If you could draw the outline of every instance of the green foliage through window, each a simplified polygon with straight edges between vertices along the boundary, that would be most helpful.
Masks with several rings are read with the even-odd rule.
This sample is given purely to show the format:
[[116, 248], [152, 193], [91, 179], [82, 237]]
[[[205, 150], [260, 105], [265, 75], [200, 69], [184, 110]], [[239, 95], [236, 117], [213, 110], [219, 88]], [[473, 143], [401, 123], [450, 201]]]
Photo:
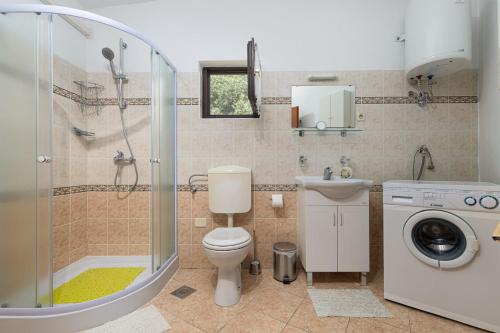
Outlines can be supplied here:
[[247, 74], [212, 74], [210, 77], [210, 115], [250, 115], [253, 113], [248, 97], [248, 89]]

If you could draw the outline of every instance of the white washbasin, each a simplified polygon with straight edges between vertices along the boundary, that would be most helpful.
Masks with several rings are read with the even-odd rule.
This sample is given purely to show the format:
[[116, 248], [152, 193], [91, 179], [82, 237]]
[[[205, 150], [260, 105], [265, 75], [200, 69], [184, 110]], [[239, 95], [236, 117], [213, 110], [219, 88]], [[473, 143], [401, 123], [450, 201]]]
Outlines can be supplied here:
[[301, 186], [307, 189], [318, 191], [325, 196], [331, 199], [342, 199], [350, 197], [360, 190], [369, 187], [374, 184], [372, 180], [354, 179], [343, 179], [339, 177], [334, 177], [330, 180], [325, 180], [320, 176], [295, 176], [296, 185]]

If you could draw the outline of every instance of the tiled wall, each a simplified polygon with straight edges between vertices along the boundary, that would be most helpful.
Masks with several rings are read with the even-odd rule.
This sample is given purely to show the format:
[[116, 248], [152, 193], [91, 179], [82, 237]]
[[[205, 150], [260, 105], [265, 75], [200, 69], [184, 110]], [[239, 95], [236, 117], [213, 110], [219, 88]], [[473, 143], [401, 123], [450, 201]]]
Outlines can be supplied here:
[[[426, 108], [420, 108], [407, 97], [408, 90], [413, 90], [406, 81], [403, 71], [362, 71], [336, 72], [339, 78], [333, 85], [352, 85], [356, 87], [357, 111], [365, 114], [365, 121], [357, 123], [363, 131], [342, 137], [337, 134], [316, 134], [300, 137], [290, 129], [291, 85], [310, 85], [306, 78], [313, 72], [264, 72], [262, 81], [264, 101], [261, 119], [200, 119], [200, 73], [178, 73], [178, 184], [186, 184], [190, 174], [205, 174], [209, 168], [226, 164], [235, 164], [252, 168], [253, 184], [265, 184], [270, 191], [254, 190], [252, 210], [243, 216], [236, 215], [236, 224], [256, 232], [257, 256], [266, 268], [272, 265], [272, 243], [283, 239], [296, 240], [295, 190], [284, 192], [286, 209], [272, 210], [270, 198], [274, 188], [293, 184], [296, 175], [320, 175], [325, 166], [333, 166], [334, 174], [338, 174], [340, 155], [350, 156], [355, 177], [371, 179], [378, 185], [388, 179], [411, 179], [412, 160], [416, 147], [421, 144], [427, 144], [431, 150], [436, 167], [435, 171], [426, 171], [425, 180], [477, 180], [477, 88], [475, 71], [464, 71], [438, 81], [434, 88], [435, 101]], [[178, 222], [179, 254], [182, 267], [200, 268], [209, 266], [200, 241], [206, 233], [217, 226], [224, 226], [226, 219], [215, 217], [208, 211], [207, 192], [188, 193], [182, 185], [178, 198]], [[372, 272], [382, 266], [382, 192], [372, 192], [370, 196], [370, 241]], [[208, 227], [199, 229], [193, 225], [196, 217], [207, 217]], [[305, 168], [299, 167], [298, 158], [301, 154], [308, 158]]]
[[[275, 191], [253, 191], [252, 208], [247, 214], [235, 214], [235, 225], [243, 227], [252, 235], [255, 229], [255, 236], [250, 253], [244, 263], [245, 268], [253, 258], [254, 247], [256, 244], [256, 254], [263, 267], [272, 269], [272, 247], [275, 242], [282, 241], [289, 241], [297, 244], [297, 222], [296, 191], [279, 192]], [[211, 213], [208, 208], [208, 191], [199, 191], [193, 194], [183, 191], [178, 193], [178, 250], [181, 268], [210, 268], [214, 266], [208, 261], [202, 245], [202, 240], [205, 234], [218, 227], [227, 227], [227, 216]], [[370, 192], [370, 255], [372, 272], [376, 272], [382, 267], [382, 192]], [[271, 195], [280, 193], [284, 198], [284, 208], [276, 209], [271, 207]], [[201, 228], [195, 226], [195, 218], [205, 218], [207, 222], [207, 227]]]
[[[71, 129], [74, 126], [85, 128], [85, 119], [80, 110], [80, 105], [75, 101], [57, 94], [53, 94], [53, 160], [52, 164], [53, 172], [53, 188], [68, 188], [72, 186], [76, 189], [71, 193], [53, 197], [52, 223], [53, 270], [56, 271], [86, 256], [87, 252], [87, 193], [78, 190], [78, 186], [86, 184], [87, 174], [86, 164], [87, 154], [84, 140], [72, 134]], [[74, 81], [86, 80], [86, 72], [56, 56], [54, 60], [54, 84], [63, 87], [71, 87]]]
[[[150, 253], [150, 171], [149, 167], [150, 141], [149, 73], [130, 73], [125, 93], [129, 103], [124, 115], [130, 139], [137, 161], [139, 176], [137, 190], [128, 197], [126, 191], [135, 181], [135, 174], [131, 165], [125, 165], [118, 174], [119, 193], [114, 185], [116, 166], [112, 159], [117, 150], [122, 150], [127, 158], [129, 154], [122, 133], [120, 116], [116, 102], [116, 93], [114, 84], [109, 73], [87, 73], [56, 56], [54, 60], [54, 118], [53, 139], [54, 147], [53, 178], [54, 193], [53, 204], [53, 234], [54, 272], [87, 255], [142, 255]], [[100, 103], [103, 104], [98, 113], [91, 108], [82, 112], [81, 103], [92, 104], [96, 101], [83, 99], [79, 88], [73, 81], [88, 81], [102, 84], [104, 88]], [[95, 137], [78, 137], [72, 131], [73, 126], [96, 133]]]
[[[280, 99], [265, 98], [272, 103], [289, 103], [285, 104], [266, 104], [262, 106], [262, 117], [258, 119], [200, 119], [199, 92], [199, 73], [180, 73], [178, 80], [178, 97], [197, 105], [178, 105], [178, 182], [185, 185], [190, 174], [205, 173], [209, 167], [232, 163], [252, 168], [254, 184], [293, 184], [295, 175], [319, 175], [325, 166], [332, 166], [336, 175], [340, 168], [339, 158], [343, 155], [350, 157], [355, 176], [371, 179], [380, 184], [385, 180], [397, 178], [410, 179], [413, 153], [419, 144], [427, 144], [435, 159], [436, 169], [425, 173], [428, 180], [477, 180], [477, 103], [476, 71], [464, 71], [437, 82], [433, 92], [440, 102], [423, 109], [413, 104], [395, 104], [406, 103], [408, 89], [403, 71], [378, 71], [336, 72], [339, 78], [335, 85], [353, 84], [356, 88], [356, 95], [364, 104], [356, 104], [357, 111], [365, 114], [366, 120], [357, 124], [364, 132], [349, 134], [345, 137], [335, 134], [315, 134], [299, 137], [290, 130], [290, 106], [291, 86], [312, 84], [306, 80], [311, 72], [264, 72], [262, 82], [264, 97], [280, 97]], [[308, 160], [305, 168], [299, 168], [298, 155], [304, 155]]]

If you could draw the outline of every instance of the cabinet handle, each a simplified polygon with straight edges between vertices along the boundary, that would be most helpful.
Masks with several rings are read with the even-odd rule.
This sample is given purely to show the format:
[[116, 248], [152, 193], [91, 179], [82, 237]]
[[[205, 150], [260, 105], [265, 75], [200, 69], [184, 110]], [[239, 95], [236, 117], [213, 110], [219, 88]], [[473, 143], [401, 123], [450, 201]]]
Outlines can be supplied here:
[[336, 224], [336, 214], [334, 214], [333, 217], [333, 225], [335, 228]]
[[340, 214], [340, 226], [343, 226], [343, 214]]

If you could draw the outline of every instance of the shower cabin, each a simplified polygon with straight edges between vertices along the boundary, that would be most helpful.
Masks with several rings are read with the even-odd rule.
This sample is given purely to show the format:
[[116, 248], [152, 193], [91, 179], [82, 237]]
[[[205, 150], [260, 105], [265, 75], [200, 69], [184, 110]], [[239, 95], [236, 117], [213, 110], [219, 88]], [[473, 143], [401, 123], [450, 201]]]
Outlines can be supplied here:
[[[148, 285], [176, 260], [175, 223], [175, 69], [157, 47], [141, 34], [117, 22], [86, 12], [60, 7], [37, 5], [0, 5], [0, 28], [0, 94], [2, 102], [0, 117], [0, 323], [3, 315], [36, 315], [38, 310], [50, 314], [99, 305], [121, 298]], [[65, 289], [61, 286], [88, 270], [99, 268], [137, 268], [139, 272], [121, 289], [105, 291], [100, 295], [83, 295], [83, 290]]]

